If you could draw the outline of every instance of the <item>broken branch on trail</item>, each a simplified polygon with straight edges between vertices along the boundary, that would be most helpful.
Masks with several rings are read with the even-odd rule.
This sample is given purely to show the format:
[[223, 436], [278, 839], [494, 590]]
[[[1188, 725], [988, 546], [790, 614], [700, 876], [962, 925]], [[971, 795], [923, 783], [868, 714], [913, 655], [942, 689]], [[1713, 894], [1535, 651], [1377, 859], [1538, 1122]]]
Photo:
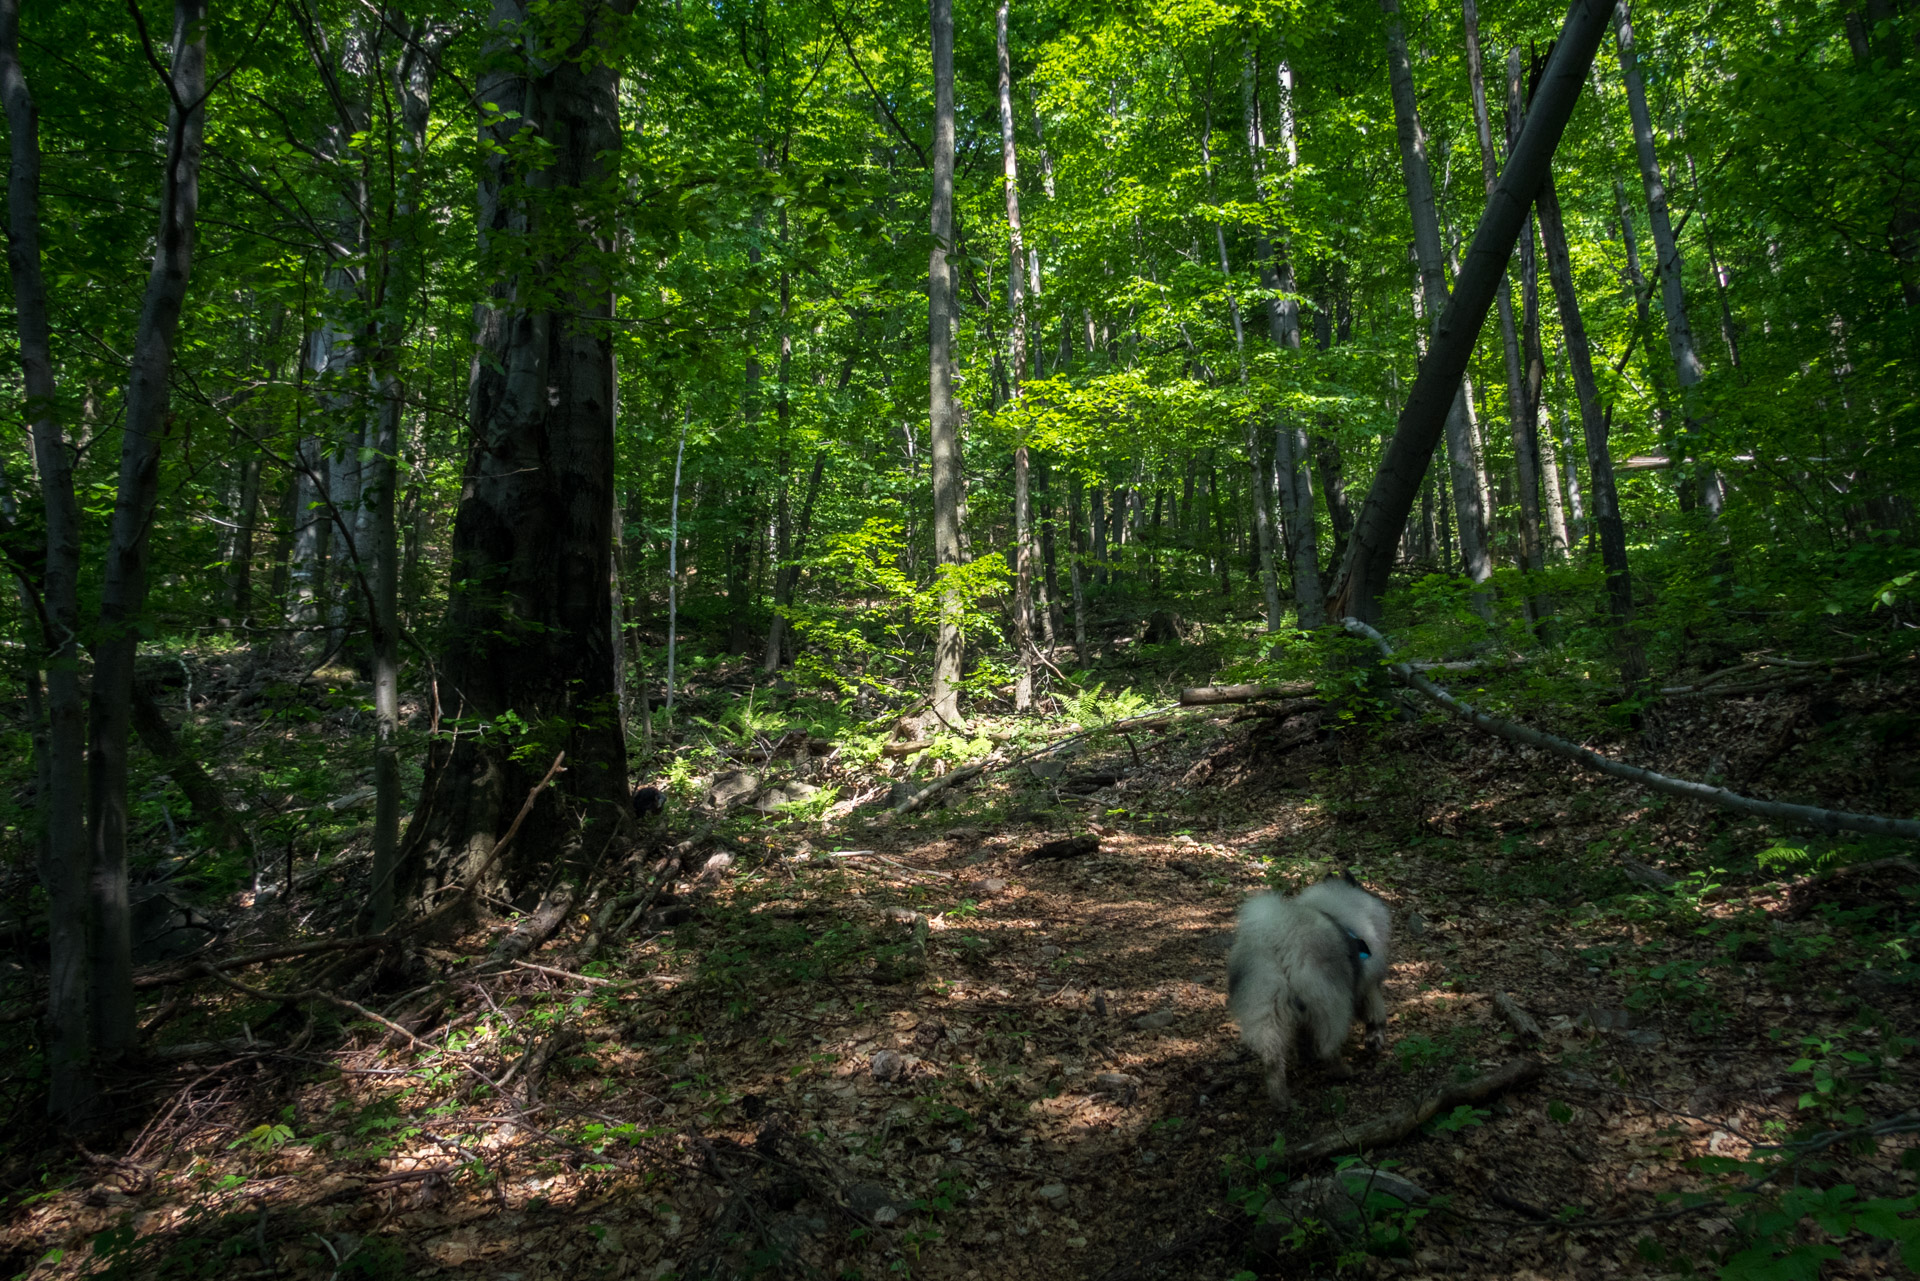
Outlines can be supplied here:
[[1521, 1057], [1465, 1083], [1448, 1086], [1428, 1094], [1410, 1106], [1361, 1126], [1328, 1132], [1287, 1149], [1286, 1160], [1296, 1166], [1347, 1152], [1389, 1146], [1410, 1136], [1435, 1116], [1461, 1105], [1481, 1102], [1536, 1079], [1543, 1072], [1540, 1061]]
[[1490, 733], [1576, 761], [1600, 773], [1634, 782], [1650, 789], [1779, 822], [1806, 826], [1830, 835], [1845, 830], [1920, 840], [1920, 821], [1849, 812], [1784, 802], [1763, 801], [1710, 785], [1671, 777], [1620, 762], [1567, 740], [1488, 715], [1455, 697], [1405, 664], [1394, 660], [1392, 647], [1376, 629], [1351, 616], [1343, 621], [1348, 631], [1370, 638], [1389, 660], [1385, 666], [1405, 684], [1431, 698], [1450, 713]]
[[1240, 684], [1184, 688], [1179, 695], [1179, 703], [1184, 706], [1202, 706], [1232, 704], [1278, 699], [1302, 698], [1315, 694], [1316, 688], [1311, 681], [1277, 685]]

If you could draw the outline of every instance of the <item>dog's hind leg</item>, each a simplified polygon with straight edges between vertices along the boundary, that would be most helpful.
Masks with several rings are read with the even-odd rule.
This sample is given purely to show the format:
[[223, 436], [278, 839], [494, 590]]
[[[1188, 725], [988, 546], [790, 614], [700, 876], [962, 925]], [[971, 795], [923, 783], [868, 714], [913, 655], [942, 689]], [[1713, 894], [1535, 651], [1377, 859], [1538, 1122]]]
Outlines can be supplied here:
[[1312, 1025], [1313, 1046], [1316, 1058], [1321, 1061], [1328, 1076], [1334, 1079], [1344, 1079], [1354, 1074], [1341, 1057], [1351, 1026], [1350, 1017], [1343, 1017], [1344, 1008], [1341, 1015], [1330, 1015], [1322, 1009]]
[[1363, 1014], [1366, 1027], [1366, 1048], [1372, 1052], [1383, 1051], [1385, 1044], [1385, 1024], [1387, 1020], [1387, 1009], [1382, 986], [1377, 983], [1369, 986], [1363, 996]]
[[1286, 1062], [1292, 1036], [1292, 1021], [1276, 1010], [1255, 1020], [1251, 1026], [1243, 1027], [1243, 1037], [1247, 1045], [1254, 1050], [1266, 1068], [1265, 1082], [1268, 1095], [1277, 1109], [1286, 1110], [1290, 1101], [1286, 1078]]

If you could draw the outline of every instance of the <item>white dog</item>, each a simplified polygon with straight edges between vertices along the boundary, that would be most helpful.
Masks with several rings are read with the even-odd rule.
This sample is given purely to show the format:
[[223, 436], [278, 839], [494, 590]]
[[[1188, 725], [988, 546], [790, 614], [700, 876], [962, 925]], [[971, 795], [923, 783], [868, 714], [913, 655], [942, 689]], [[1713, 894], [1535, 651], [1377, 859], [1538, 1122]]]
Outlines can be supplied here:
[[1339, 1057], [1354, 1019], [1365, 1019], [1369, 1050], [1384, 1048], [1386, 1007], [1382, 985], [1389, 968], [1390, 918], [1386, 903], [1363, 888], [1350, 872], [1312, 886], [1292, 897], [1264, 893], [1249, 900], [1241, 909], [1236, 940], [1229, 956], [1228, 1003], [1245, 1042], [1266, 1063], [1268, 1093], [1278, 1107], [1287, 1107], [1286, 1060], [1293, 1041], [1303, 1033], [1311, 1040], [1313, 1053], [1336, 1078], [1351, 1075]]

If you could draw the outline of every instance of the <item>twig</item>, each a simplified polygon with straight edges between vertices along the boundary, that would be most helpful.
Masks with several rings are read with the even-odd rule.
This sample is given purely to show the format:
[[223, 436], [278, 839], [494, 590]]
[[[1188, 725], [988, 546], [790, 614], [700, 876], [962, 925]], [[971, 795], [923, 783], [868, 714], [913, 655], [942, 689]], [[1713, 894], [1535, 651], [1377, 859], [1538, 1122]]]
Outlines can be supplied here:
[[1432, 1093], [1401, 1110], [1350, 1130], [1344, 1129], [1324, 1134], [1285, 1151], [1290, 1164], [1305, 1164], [1345, 1152], [1388, 1145], [1410, 1136], [1440, 1112], [1470, 1103], [1479, 1102], [1536, 1079], [1543, 1072], [1540, 1061], [1522, 1057], [1464, 1084], [1450, 1085]]

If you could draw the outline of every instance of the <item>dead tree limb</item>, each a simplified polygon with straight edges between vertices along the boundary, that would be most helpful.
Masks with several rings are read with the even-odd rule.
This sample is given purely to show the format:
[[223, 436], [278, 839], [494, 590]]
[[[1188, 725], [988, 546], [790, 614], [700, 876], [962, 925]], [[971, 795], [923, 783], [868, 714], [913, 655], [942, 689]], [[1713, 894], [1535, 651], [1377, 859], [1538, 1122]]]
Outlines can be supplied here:
[[1387, 668], [1404, 683], [1433, 699], [1450, 713], [1492, 734], [1570, 759], [1596, 771], [1661, 792], [1774, 821], [1810, 827], [1829, 835], [1845, 830], [1920, 840], [1920, 821], [1848, 812], [1790, 803], [1759, 800], [1709, 785], [1675, 778], [1620, 762], [1561, 738], [1493, 717], [1458, 699], [1402, 663], [1393, 661], [1393, 651], [1384, 637], [1372, 627], [1350, 616], [1343, 622], [1348, 631], [1370, 638], [1388, 658]]
[[1278, 685], [1240, 684], [1184, 688], [1179, 695], [1179, 703], [1183, 706], [1204, 706], [1243, 703], [1276, 699], [1304, 698], [1314, 694], [1317, 688], [1310, 681]]
[[1466, 1083], [1446, 1086], [1423, 1097], [1410, 1106], [1359, 1127], [1332, 1131], [1288, 1148], [1285, 1159], [1292, 1165], [1306, 1164], [1347, 1152], [1388, 1146], [1409, 1137], [1435, 1116], [1464, 1104], [1479, 1103], [1536, 1079], [1543, 1071], [1540, 1061], [1521, 1057]]

